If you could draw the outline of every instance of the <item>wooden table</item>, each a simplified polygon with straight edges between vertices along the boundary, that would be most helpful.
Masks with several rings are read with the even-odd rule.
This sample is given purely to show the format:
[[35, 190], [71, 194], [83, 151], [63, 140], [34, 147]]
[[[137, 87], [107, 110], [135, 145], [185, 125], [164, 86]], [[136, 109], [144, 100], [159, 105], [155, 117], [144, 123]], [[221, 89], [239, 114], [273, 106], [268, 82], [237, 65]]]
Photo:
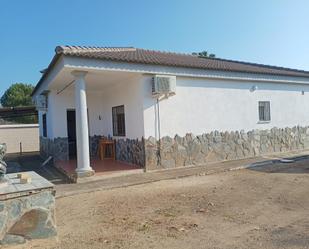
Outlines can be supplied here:
[[[103, 160], [105, 158], [109, 158], [115, 160], [115, 144], [113, 140], [103, 138], [99, 140], [99, 147], [98, 147], [100, 159]], [[110, 147], [111, 149], [111, 156], [109, 157], [106, 156], [105, 152], [107, 147]]]

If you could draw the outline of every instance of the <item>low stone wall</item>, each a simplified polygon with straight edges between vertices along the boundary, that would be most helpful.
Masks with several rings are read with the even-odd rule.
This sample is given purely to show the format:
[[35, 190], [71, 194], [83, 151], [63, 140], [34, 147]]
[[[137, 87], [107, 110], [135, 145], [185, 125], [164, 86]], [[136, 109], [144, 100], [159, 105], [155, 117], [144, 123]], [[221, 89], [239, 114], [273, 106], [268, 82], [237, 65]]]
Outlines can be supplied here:
[[[144, 145], [143, 140], [133, 139], [117, 139], [113, 141], [115, 141], [116, 159], [117, 160], [137, 165], [144, 167]], [[103, 137], [100, 135], [95, 135], [90, 137], [90, 155], [93, 159], [98, 157], [98, 148], [99, 140]]]
[[[117, 139], [113, 141], [115, 141], [116, 159], [117, 160], [137, 165], [144, 167], [144, 147], [143, 140], [133, 139]], [[99, 141], [103, 136], [99, 135], [95, 135], [90, 137], [90, 155], [92, 158], [96, 158], [99, 156], [98, 153], [98, 149]], [[112, 139], [111, 137], [108, 138]]]
[[144, 140], [132, 139], [117, 139], [116, 142], [116, 160], [122, 161], [133, 164], [138, 165], [144, 168], [145, 162], [145, 161]]
[[220, 132], [216, 131], [206, 134], [195, 136], [192, 133], [182, 137], [176, 135], [174, 138], [168, 137], [164, 137], [158, 142], [152, 137], [145, 140], [145, 168], [149, 170], [157, 169], [170, 168], [193, 165], [203, 165], [212, 162], [247, 158], [277, 152], [294, 151], [309, 148], [309, 127], [294, 127], [282, 129], [274, 128], [270, 130], [255, 130], [247, 132], [240, 131], [232, 132]]
[[34, 172], [26, 172], [32, 179], [32, 183], [21, 184], [16, 174], [7, 174], [8, 185], [1, 188], [0, 203], [0, 245], [10, 244], [23, 243], [27, 240], [47, 238], [57, 235], [55, 216], [55, 193], [54, 186], [45, 179]]
[[[69, 158], [69, 153], [68, 138], [65, 137], [61, 138], [60, 137], [53, 139], [46, 138], [44, 137], [40, 137], [40, 153], [43, 158], [47, 158], [49, 156], [53, 156], [53, 157], [55, 161], [64, 160], [68, 160]], [[98, 146], [99, 140], [102, 136], [94, 135], [96, 136], [91, 136], [89, 141], [90, 151], [90, 156], [94, 158], [98, 157]]]
[[51, 139], [43, 137], [40, 137], [40, 153], [43, 158], [47, 158], [48, 156], [52, 156], [54, 160], [55, 161], [69, 160], [69, 153], [68, 142], [67, 138], [59, 138]]

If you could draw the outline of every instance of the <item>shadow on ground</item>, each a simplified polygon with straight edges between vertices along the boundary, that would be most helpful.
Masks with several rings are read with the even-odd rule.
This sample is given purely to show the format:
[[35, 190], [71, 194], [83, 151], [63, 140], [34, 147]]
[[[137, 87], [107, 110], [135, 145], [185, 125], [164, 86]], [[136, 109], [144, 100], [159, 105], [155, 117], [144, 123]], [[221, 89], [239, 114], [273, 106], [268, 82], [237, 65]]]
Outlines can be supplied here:
[[[43, 161], [38, 152], [36, 153], [24, 153], [23, 155], [15, 154], [10, 154], [6, 155], [5, 160], [8, 165], [8, 173], [13, 173], [27, 171], [34, 171], [54, 184], [61, 184], [70, 183], [69, 179], [64, 174], [54, 167], [51, 163], [42, 167]], [[293, 156], [289, 157], [265, 159], [265, 161], [253, 162], [249, 167], [245, 167], [249, 170], [268, 173], [281, 173], [300, 174], [309, 173], [309, 155], [304, 155], [300, 156]], [[151, 173], [144, 175], [135, 175], [131, 176], [134, 179], [139, 178], [135, 181], [144, 183], [146, 182], [161, 180], [194, 175], [199, 174], [201, 170], [203, 171], [208, 170], [214, 173], [220, 173], [220, 167], [231, 168], [236, 168], [245, 163], [240, 160], [238, 161], [224, 162], [218, 163], [215, 165], [208, 165], [203, 168], [203, 167], [177, 169], [184, 172], [180, 173], [176, 170]], [[104, 180], [108, 186], [114, 185], [118, 178]], [[124, 181], [128, 180], [130, 186], [130, 182], [128, 179], [130, 176], [126, 176], [125, 179], [121, 176], [121, 185]], [[100, 180], [98, 186], [102, 187], [104, 185]], [[88, 183], [93, 184], [97, 185], [97, 183]], [[148, 180], [145, 181], [145, 176]]]
[[7, 169], [7, 173], [14, 173], [28, 171], [34, 171], [54, 184], [60, 184], [69, 183], [69, 182], [66, 176], [55, 168], [56, 167], [53, 167], [51, 163], [47, 164], [48, 165], [42, 166], [42, 165], [44, 161], [37, 152], [33, 152], [35, 153], [25, 153], [21, 155], [19, 154], [10, 154], [6, 155], [4, 159], [8, 165]]
[[309, 155], [302, 155], [304, 156], [289, 157], [271, 160], [269, 161], [261, 162], [259, 166], [259, 164], [250, 166], [248, 169], [255, 171], [263, 172], [268, 173], [283, 173], [300, 174], [309, 173]]

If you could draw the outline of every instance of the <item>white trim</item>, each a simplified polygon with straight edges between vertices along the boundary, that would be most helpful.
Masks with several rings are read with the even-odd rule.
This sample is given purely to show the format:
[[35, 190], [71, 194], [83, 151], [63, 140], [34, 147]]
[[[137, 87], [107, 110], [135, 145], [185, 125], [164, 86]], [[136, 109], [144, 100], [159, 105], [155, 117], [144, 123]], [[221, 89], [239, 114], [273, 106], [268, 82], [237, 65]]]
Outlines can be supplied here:
[[39, 126], [39, 124], [13, 124], [9, 125], [0, 125], [0, 129], [4, 129], [19, 128], [38, 128]]
[[267, 121], [258, 121], [257, 124], [267, 124], [271, 123], [271, 120]]
[[245, 81], [266, 82], [294, 84], [309, 84], [309, 78], [303, 77], [281, 76], [263, 74], [245, 73], [232, 72], [190, 68], [164, 66], [143, 64], [108, 61], [90, 58], [86, 58], [70, 57], [67, 56], [63, 58], [64, 62], [64, 67], [68, 68], [72, 70], [85, 70], [89, 71], [94, 70], [104, 70], [113, 71], [132, 72], [146, 74], [159, 74], [181, 76], [199, 78], [219, 79], [230, 80]]
[[48, 89], [49, 84], [53, 82], [53, 81], [57, 76], [62, 69], [63, 69], [64, 65], [64, 58], [62, 57], [60, 57], [57, 61], [55, 65], [53, 65], [52, 69], [48, 72], [46, 77], [42, 83], [39, 87], [35, 92], [33, 96], [32, 95], [32, 99], [35, 99], [36, 96], [41, 94], [43, 91]]

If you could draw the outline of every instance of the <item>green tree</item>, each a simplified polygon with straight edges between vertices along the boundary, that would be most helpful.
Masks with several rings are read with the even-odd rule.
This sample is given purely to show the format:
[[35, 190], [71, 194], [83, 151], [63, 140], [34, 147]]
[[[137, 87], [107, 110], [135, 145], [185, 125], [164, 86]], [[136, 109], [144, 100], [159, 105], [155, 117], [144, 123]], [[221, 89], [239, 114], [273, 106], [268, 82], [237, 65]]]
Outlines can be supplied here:
[[[34, 88], [33, 86], [29, 84], [19, 83], [15, 83], [8, 88], [3, 95], [0, 100], [2, 106], [5, 107], [10, 107], [27, 106], [31, 106], [33, 105], [32, 101], [31, 94]], [[8, 118], [7, 120], [19, 123], [37, 123], [37, 117], [35, 116], [25, 116], [21, 117]]]
[[216, 56], [216, 55], [212, 53], [208, 53], [208, 51], [203, 51], [199, 52], [195, 52], [191, 54], [194, 55], [195, 55], [202, 58], [215, 58]]
[[29, 106], [33, 105], [32, 103], [31, 94], [33, 90], [34, 87], [32, 85], [28, 84], [19, 83], [15, 83], [8, 88], [3, 95], [0, 100], [3, 107], [10, 107], [25, 106]]

